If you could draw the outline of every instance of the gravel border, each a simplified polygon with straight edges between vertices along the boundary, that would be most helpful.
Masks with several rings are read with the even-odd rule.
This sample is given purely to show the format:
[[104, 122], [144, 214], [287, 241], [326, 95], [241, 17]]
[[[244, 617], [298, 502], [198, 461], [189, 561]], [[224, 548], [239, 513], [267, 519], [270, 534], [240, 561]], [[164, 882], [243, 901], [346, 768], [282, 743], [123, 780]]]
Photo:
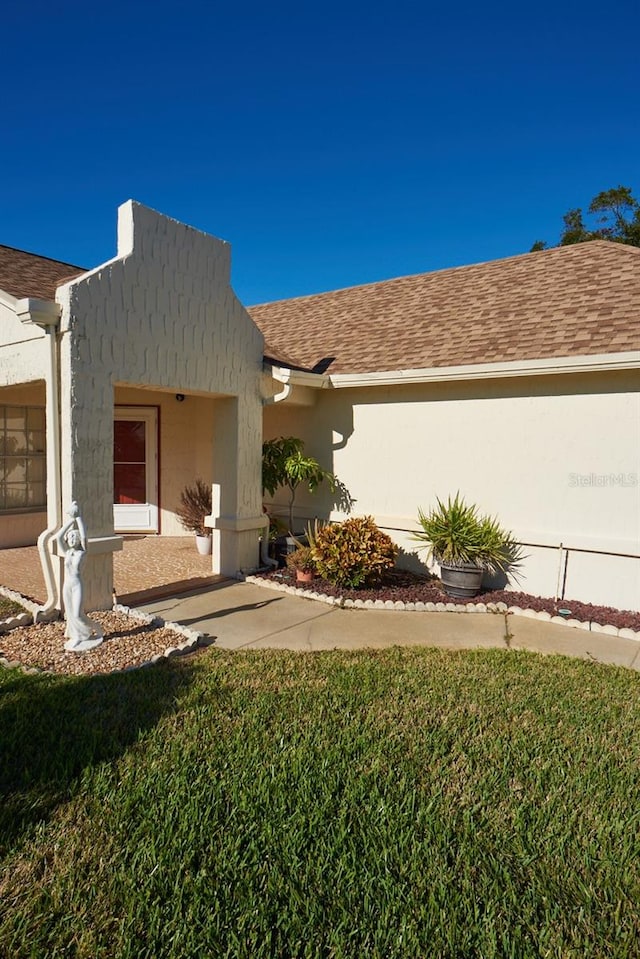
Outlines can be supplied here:
[[[154, 654], [144, 661], [129, 665], [106, 670], [72, 671], [49, 669], [32, 664], [27, 664], [0, 654], [0, 668], [17, 669], [28, 674], [65, 675], [109, 675], [128, 672], [148, 667], [175, 658], [184, 656], [215, 643], [215, 638], [182, 625], [122, 604], [115, 604], [111, 610], [103, 611], [126, 617], [133, 622], [148, 626], [157, 631], [165, 631], [169, 634], [173, 634], [177, 642], [166, 647], [163, 652]], [[25, 599], [18, 593], [0, 587], [0, 594], [21, 604], [30, 607], [29, 611], [0, 621], [0, 638], [17, 628], [27, 638], [30, 626], [36, 628], [61, 618], [58, 616], [49, 618], [45, 624], [38, 620], [39, 606]], [[80, 657], [88, 654], [79, 653], [74, 656], [73, 662], [82, 663]]]
[[508, 605], [503, 602], [474, 603], [458, 604], [451, 602], [444, 603], [422, 602], [409, 602], [386, 600], [356, 600], [330, 596], [308, 589], [299, 588], [276, 582], [257, 575], [246, 575], [244, 581], [269, 589], [285, 593], [309, 600], [343, 608], [396, 610], [410, 612], [443, 612], [477, 614], [482, 613], [505, 613], [599, 633], [640, 641], [640, 631], [592, 622], [552, 615], [548, 612]]

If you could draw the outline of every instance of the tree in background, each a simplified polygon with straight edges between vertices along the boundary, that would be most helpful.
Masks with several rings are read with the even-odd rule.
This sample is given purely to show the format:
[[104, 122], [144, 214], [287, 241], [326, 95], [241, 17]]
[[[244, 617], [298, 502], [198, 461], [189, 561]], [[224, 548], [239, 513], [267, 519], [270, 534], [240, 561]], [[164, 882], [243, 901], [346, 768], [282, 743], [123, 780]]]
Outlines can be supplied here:
[[[558, 245], [568, 245], [598, 239], [603, 239], [640, 247], [640, 204], [633, 196], [630, 187], [619, 186], [600, 193], [593, 198], [586, 213], [592, 218], [590, 224], [586, 226], [581, 208], [569, 210], [563, 217], [564, 226]], [[531, 252], [545, 249], [547, 245], [546, 241], [538, 240], [531, 247]]]

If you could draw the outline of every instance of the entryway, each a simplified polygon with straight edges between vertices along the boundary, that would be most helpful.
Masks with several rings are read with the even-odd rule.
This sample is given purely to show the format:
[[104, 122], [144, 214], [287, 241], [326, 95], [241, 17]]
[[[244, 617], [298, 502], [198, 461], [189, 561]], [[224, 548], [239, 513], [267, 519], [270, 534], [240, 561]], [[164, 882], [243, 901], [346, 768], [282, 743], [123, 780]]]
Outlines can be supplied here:
[[119, 533], [131, 533], [135, 532], [158, 533], [158, 411], [157, 407], [116, 407], [114, 413], [114, 530]]

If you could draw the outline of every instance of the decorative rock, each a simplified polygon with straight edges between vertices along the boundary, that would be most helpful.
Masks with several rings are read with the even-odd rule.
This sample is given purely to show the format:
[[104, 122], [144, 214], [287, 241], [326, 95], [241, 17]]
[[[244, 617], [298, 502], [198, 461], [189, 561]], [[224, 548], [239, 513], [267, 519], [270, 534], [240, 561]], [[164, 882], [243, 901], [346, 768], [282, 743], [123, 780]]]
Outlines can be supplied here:
[[487, 612], [487, 605], [481, 602], [475, 604], [476, 610], [477, 612], [481, 612], [483, 613]]
[[385, 605], [383, 600], [377, 599], [374, 602], [375, 609], [376, 608], [384, 608]]
[[500, 601], [495, 604], [498, 611], [501, 612], [507, 612], [508, 607], [506, 603]]
[[608, 635], [618, 636], [619, 632], [618, 628], [617, 628], [612, 625], [606, 625], [601, 627], [601, 632]]
[[436, 606], [437, 605], [432, 602], [428, 602], [424, 605], [426, 605], [426, 610], [432, 612], [436, 610]]
[[440, 611], [442, 612], [446, 611], [446, 604], [441, 602], [435, 603], [435, 607], [436, 611]]
[[423, 602], [419, 601], [414, 604], [415, 606], [415, 610], [418, 611], [424, 611], [427, 609], [427, 605]]
[[637, 640], [640, 638], [640, 633], [628, 628], [621, 628], [618, 633], [621, 638], [625, 638]]
[[467, 605], [463, 607], [467, 613], [476, 613], [478, 612], [476, 604], [465, 604]]
[[494, 613], [498, 611], [496, 603], [490, 602], [486, 604], [486, 608], [488, 612]]
[[578, 628], [581, 626], [581, 622], [579, 620], [573, 619], [570, 619], [566, 620], [566, 625], [571, 627], [574, 628]]
[[594, 622], [590, 622], [590, 631], [598, 633], [600, 633], [604, 631], [604, 627], [603, 627], [598, 623]]
[[408, 602], [404, 604], [406, 612], [407, 611], [414, 611], [416, 608], [416, 604], [413, 602]]
[[560, 616], [552, 616], [550, 620], [551, 623], [562, 625], [567, 625], [567, 621], [564, 617]]
[[523, 615], [523, 609], [517, 606], [512, 606], [508, 607], [508, 612], [509, 612], [516, 615]]
[[536, 612], [536, 618], [542, 621], [550, 622], [552, 617], [551, 618], [551, 614], [544, 610]]
[[535, 610], [531, 609], [524, 609], [521, 611], [521, 615], [528, 618], [537, 618], [537, 613]]
[[455, 612], [457, 611], [457, 605], [451, 602], [446, 602], [445, 607], [446, 611]]
[[579, 624], [578, 628], [582, 629], [583, 630], [590, 631], [591, 629], [591, 623], [587, 621], [581, 621], [583, 622], [579, 622]]
[[365, 605], [363, 600], [357, 598], [354, 602], [354, 607], [359, 608], [364, 608]]
[[374, 601], [370, 600], [366, 600], [364, 604], [365, 608], [370, 609], [375, 608], [375, 604]]

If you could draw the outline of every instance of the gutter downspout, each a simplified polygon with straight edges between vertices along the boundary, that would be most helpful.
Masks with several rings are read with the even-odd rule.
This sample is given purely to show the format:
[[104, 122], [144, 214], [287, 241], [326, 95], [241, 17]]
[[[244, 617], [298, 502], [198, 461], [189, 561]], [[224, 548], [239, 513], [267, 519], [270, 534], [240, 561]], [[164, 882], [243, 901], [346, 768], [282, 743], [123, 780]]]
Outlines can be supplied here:
[[[269, 547], [269, 519], [267, 514], [265, 514], [263, 532], [260, 543], [260, 561], [263, 567], [272, 568], [278, 568], [278, 561], [270, 557], [268, 553]], [[276, 381], [282, 383], [282, 388], [280, 392], [268, 396], [263, 399], [263, 405], [270, 405], [285, 401], [292, 394], [293, 387], [291, 383], [281, 376], [276, 376], [272, 369], [271, 374]]]
[[59, 412], [59, 367], [56, 335], [61, 313], [60, 307], [54, 303], [31, 299], [23, 299], [18, 302], [16, 311], [22, 323], [38, 325], [43, 330], [48, 340], [48, 355], [45, 379], [46, 391], [47, 485], [47, 527], [38, 538], [38, 549], [47, 591], [46, 603], [36, 611], [34, 621], [56, 618], [61, 609], [60, 595], [61, 579], [59, 561], [56, 570], [53, 565], [50, 543], [61, 524], [61, 466]]

